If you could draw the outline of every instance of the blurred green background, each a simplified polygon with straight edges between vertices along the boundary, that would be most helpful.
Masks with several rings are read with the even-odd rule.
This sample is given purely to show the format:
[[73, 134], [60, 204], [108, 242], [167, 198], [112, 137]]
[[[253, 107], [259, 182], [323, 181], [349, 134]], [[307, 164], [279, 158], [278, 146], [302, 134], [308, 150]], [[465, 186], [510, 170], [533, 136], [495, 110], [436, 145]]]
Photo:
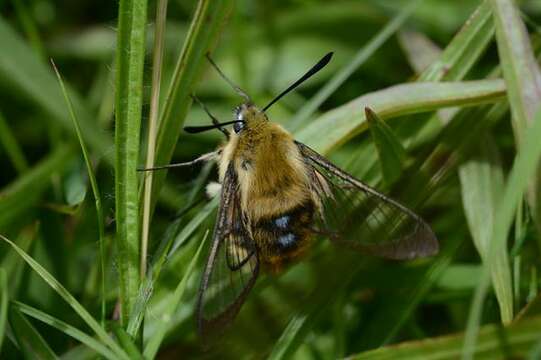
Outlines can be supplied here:
[[[152, 84], [156, 2], [149, 0], [145, 50], [141, 88], [142, 106], [140, 147], [131, 155], [123, 153], [115, 139], [115, 89], [125, 83], [117, 75], [126, 64], [117, 58], [123, 43], [117, 44], [118, 2], [96, 1], [9, 0], [0, 4], [0, 231], [46, 270], [29, 266], [7, 243], [0, 244], [0, 358], [96, 358], [104, 346], [117, 356], [124, 351], [133, 359], [154, 339], [158, 358], [267, 358], [326, 359], [353, 356], [361, 359], [414, 358], [425, 359], [541, 357], [541, 318], [539, 314], [540, 236], [535, 201], [518, 201], [519, 207], [503, 195], [515, 189], [522, 200], [526, 188], [510, 185], [518, 147], [535, 158], [535, 144], [527, 142], [520, 113], [534, 129], [532, 111], [541, 101], [541, 76], [539, 72], [541, 1], [442, 0], [274, 1], [169, 1], [164, 41], [159, 132], [157, 163], [187, 161], [214, 149], [222, 140], [219, 131], [190, 136], [180, 132], [181, 124], [208, 124], [210, 120], [198, 105], [191, 106], [187, 95], [193, 91], [221, 121], [231, 120], [232, 110], [241, 100], [208, 64], [202, 55], [209, 50], [221, 69], [261, 106], [299, 77], [323, 55], [334, 50], [333, 60], [326, 68], [270, 109], [268, 116], [357, 177], [415, 209], [431, 224], [442, 245], [438, 257], [405, 262], [382, 261], [334, 248], [324, 241], [307, 258], [279, 277], [262, 276], [232, 327], [206, 350], [197, 336], [193, 309], [209, 238], [192, 272], [188, 267], [207, 230], [212, 230], [215, 204], [203, 197], [205, 183], [217, 177], [211, 166], [169, 170], [166, 180], [155, 185], [157, 204], [151, 220], [148, 257], [152, 287], [136, 284], [135, 313], [146, 314], [138, 336], [120, 329], [113, 320], [120, 287], [119, 272], [127, 261], [117, 244], [122, 236], [115, 228], [125, 221], [114, 212], [123, 184], [115, 183], [115, 156], [132, 156], [130, 177], [141, 190], [143, 177], [135, 173], [134, 163], [144, 166]], [[101, 193], [103, 216], [97, 214], [88, 173], [68, 109], [49, 59], [55, 62], [69, 91]], [[105, 288], [105, 319], [103, 326], [121, 350], [104, 340], [73, 305], [80, 302], [99, 323], [103, 284]], [[516, 179], [530, 179], [530, 192], [541, 184], [532, 164], [515, 172]], [[47, 270], [74, 298], [68, 300], [42, 281]], [[101, 281], [99, 219], [104, 223], [105, 284]], [[364, 117], [364, 106], [371, 106], [382, 119], [368, 125]], [[499, 233], [501, 245], [491, 231], [507, 221], [504, 208], [511, 205], [509, 226]], [[165, 264], [158, 269], [166, 244], [174, 244]], [[217, 12], [198, 25], [191, 23], [198, 14]], [[178, 56], [184, 56], [187, 71], [178, 76]], [[494, 12], [495, 7], [514, 4], [518, 10]], [[530, 35], [508, 35], [523, 24]], [[486, 278], [493, 282], [486, 297], [481, 296]], [[93, 339], [74, 337], [74, 330], [88, 333]], [[207, 39], [204, 31], [216, 31]], [[142, 220], [135, 215], [136, 229]], [[192, 49], [187, 38], [197, 42]]]

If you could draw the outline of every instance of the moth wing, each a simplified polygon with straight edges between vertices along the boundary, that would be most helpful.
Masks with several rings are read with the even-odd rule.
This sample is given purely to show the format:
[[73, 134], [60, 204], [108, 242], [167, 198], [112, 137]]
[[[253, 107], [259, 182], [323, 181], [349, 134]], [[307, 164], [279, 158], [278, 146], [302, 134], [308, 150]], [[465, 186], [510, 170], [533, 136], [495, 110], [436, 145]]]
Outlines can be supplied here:
[[256, 281], [259, 270], [259, 262], [254, 242], [249, 234], [245, 220], [241, 211], [237, 177], [232, 164], [230, 163], [222, 184], [221, 200], [215, 225], [212, 244], [200, 287], [197, 305], [197, 315], [199, 332], [204, 336], [212, 332], [220, 331], [232, 322]]
[[296, 142], [309, 169], [312, 189], [319, 203], [319, 226], [322, 232], [329, 236], [330, 240], [363, 252], [391, 259], [409, 259], [434, 255], [438, 252], [439, 246], [435, 235], [428, 224], [420, 217], [403, 205], [385, 196], [337, 167], [306, 145]]

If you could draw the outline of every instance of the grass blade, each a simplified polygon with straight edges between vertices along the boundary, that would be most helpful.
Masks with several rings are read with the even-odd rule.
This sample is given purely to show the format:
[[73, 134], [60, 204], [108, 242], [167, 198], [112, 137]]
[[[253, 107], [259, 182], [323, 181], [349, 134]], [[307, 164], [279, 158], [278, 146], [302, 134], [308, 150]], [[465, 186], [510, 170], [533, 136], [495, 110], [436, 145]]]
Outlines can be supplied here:
[[[204, 55], [212, 50], [231, 11], [234, 0], [199, 0], [193, 19], [175, 68], [172, 81], [168, 90], [159, 124], [155, 163], [160, 165], [170, 163], [176, 145], [187, 113], [191, 105], [190, 95], [206, 63]], [[162, 186], [167, 172], [163, 171], [154, 174], [152, 202], [155, 204], [159, 190]]]
[[153, 359], [156, 355], [165, 336], [171, 325], [170, 323], [173, 315], [179, 305], [186, 288], [189, 279], [198, 260], [209, 232], [207, 231], [196, 252], [192, 260], [186, 269], [186, 272], [179, 283], [165, 308], [165, 311], [156, 320], [156, 330], [146, 345], [143, 354], [145, 358]]
[[16, 301], [12, 301], [10, 306], [29, 316], [46, 324], [55, 328], [83, 344], [97, 353], [108, 359], [116, 359], [117, 355], [101, 343], [92, 337], [78, 329], [66, 323], [61, 320], [23, 303]]
[[139, 143], [142, 108], [143, 86], [143, 70], [145, 50], [145, 36], [147, 4], [147, 0], [121, 0], [119, 5], [118, 38], [116, 54], [115, 143], [115, 202], [118, 252], [117, 261], [119, 266], [121, 311], [121, 322], [126, 325], [136, 299], [140, 283], [139, 256], [140, 256], [138, 178], [136, 173], [139, 151]]
[[11, 162], [17, 171], [18, 173], [22, 173], [28, 169], [28, 163], [20, 147], [5, 118], [1, 112], [0, 114], [0, 141], [4, 147]]
[[124, 329], [115, 323], [112, 326], [113, 331], [118, 341], [122, 346], [131, 359], [142, 360], [143, 358], [133, 341], [132, 337], [130, 337]]
[[535, 173], [541, 156], [541, 143], [538, 138], [541, 138], [541, 112], [539, 112], [536, 117], [530, 129], [525, 135], [522, 145], [514, 161], [510, 175], [505, 187], [501, 203], [499, 205], [492, 232], [493, 238], [488, 247], [489, 261], [483, 268], [483, 273], [479, 281], [471, 306], [464, 342], [463, 357], [468, 359], [473, 356], [478, 330], [481, 319], [481, 313], [485, 296], [487, 294], [490, 283], [489, 269], [494, 265], [494, 260], [501, 249], [506, 249], [507, 245], [506, 240], [517, 208], [526, 191], [527, 186], [532, 177]]
[[291, 120], [291, 128], [296, 130], [300, 128], [329, 97], [377, 50], [398, 30], [423, 0], [413, 0], [398, 14], [373, 38], [365, 46], [361, 48], [353, 58], [350, 63], [339, 71], [301, 108]]
[[9, 320], [18, 344], [25, 358], [29, 359], [33, 359], [35, 358], [47, 360], [53, 359], [57, 359], [56, 355], [34, 327], [21, 313], [16, 307], [11, 307], [9, 311]]
[[[65, 107], [62, 95], [55, 83], [55, 78], [47, 65], [8, 24], [4, 17], [0, 17], [0, 42], [4, 49], [9, 49], [0, 58], [0, 76], [5, 81], [4, 86], [9, 86], [13, 92], [19, 93], [22, 99], [41, 108], [51, 120], [59, 124], [70, 133], [74, 135], [73, 126], [68, 114], [64, 111]], [[101, 154], [106, 154], [112, 146], [112, 141], [97, 126], [92, 115], [81, 99], [74, 91], [70, 91], [70, 97], [73, 101], [75, 109], [80, 116], [82, 132], [86, 142]], [[108, 161], [112, 162], [112, 158], [106, 157]]]
[[[148, 131], [147, 152], [145, 166], [147, 168], [152, 168], [154, 164], [157, 125], [159, 113], [159, 100], [164, 46], [167, 6], [167, 0], [159, 0], [157, 4], [156, 24], [153, 54], [152, 75], [152, 84]], [[149, 236], [153, 172], [149, 171], [144, 173], [144, 184], [143, 207], [142, 223], [141, 244], [140, 271], [142, 281], [144, 280], [147, 269], [147, 253]]]
[[0, 193], [0, 232], [4, 231], [5, 227], [18, 218], [25, 211], [39, 201], [40, 196], [50, 184], [48, 180], [51, 175], [61, 170], [66, 166], [71, 155], [71, 147], [67, 145], [60, 145], [50, 154], [38, 164], [15, 181], [4, 188]]
[[[496, 211], [504, 186], [504, 179], [503, 172], [497, 149], [492, 137], [486, 136], [480, 140], [477, 155], [467, 163], [460, 167], [459, 172], [464, 210], [475, 245], [484, 263], [488, 262], [488, 250], [489, 244], [493, 237], [491, 233], [496, 216]], [[510, 323], [513, 317], [513, 300], [510, 267], [506, 247], [500, 248], [496, 256], [492, 261], [494, 266], [491, 270], [492, 281], [500, 307], [501, 318], [504, 324]]]
[[0, 267], [0, 352], [1, 354], [2, 344], [4, 339], [5, 331], [7, 320], [7, 314], [9, 297], [7, 279], [6, 272], [4, 268]]
[[[432, 82], [422, 83], [401, 84], [385, 89], [366, 94], [322, 115], [300, 131], [296, 136], [297, 140], [304, 142], [321, 152], [326, 153], [350, 139], [367, 128], [364, 108], [368, 106], [384, 119], [414, 113], [434, 110], [442, 107], [455, 106], [475, 105], [500, 100], [505, 93], [505, 86], [502, 80], [480, 80], [472, 81], [445, 83], [436, 83]], [[320, 136], [323, 132], [327, 136]]]
[[[487, 325], [481, 328], [478, 345], [475, 350], [475, 359], [500, 359], [523, 358], [528, 352], [529, 348], [539, 340], [539, 329], [541, 325], [541, 317], [537, 316], [520, 322], [504, 329], [497, 325]], [[398, 359], [419, 360], [448, 360], [460, 358], [461, 345], [465, 334], [452, 335], [407, 342], [357, 354], [349, 359], [377, 360]]]
[[98, 226], [100, 267], [101, 283], [101, 322], [103, 327], [105, 320], [106, 313], [105, 305], [105, 255], [104, 244], [105, 238], [104, 227], [104, 216], [101, 196], [88, 151], [84, 142], [80, 126], [67, 91], [64, 84], [61, 76], [54, 62], [51, 59], [51, 62], [62, 90], [70, 115], [74, 125], [84, 158], [94, 197], [97, 217]]
[[[0, 267], [4, 269], [9, 280], [8, 291], [13, 294], [17, 294], [18, 292], [24, 267], [24, 263], [20, 257], [14, 252], [9, 251], [5, 256], [0, 264]], [[16, 241], [19, 246], [23, 251], [28, 252], [36, 239], [39, 227], [38, 223], [23, 228]]]
[[486, 49], [493, 37], [494, 33], [494, 25], [492, 19], [492, 14], [489, 0], [484, 0], [464, 25], [445, 49], [439, 59], [435, 62], [420, 76], [419, 81], [442, 81], [440, 80], [453, 81], [463, 79], [466, 74], [478, 60], [480, 56]]
[[[513, 126], [518, 147], [522, 146], [522, 142], [528, 128], [532, 126], [537, 111], [541, 109], [541, 71], [533, 52], [526, 28], [521, 19], [519, 10], [511, 0], [490, 0], [493, 9], [496, 28], [496, 35], [499, 55], [503, 73], [508, 89], [508, 96], [511, 109]], [[532, 181], [528, 199], [538, 230], [541, 230], [541, 187], [538, 182], [541, 172], [540, 168], [536, 179]]]
[[123, 351], [113, 340], [107, 333], [82, 305], [78, 302], [68, 290], [61, 284], [44, 268], [25, 252], [14, 243], [0, 234], [0, 238], [12, 247], [31, 268], [56, 292], [63, 298], [96, 334], [103, 344], [107, 345], [119, 358], [128, 359], [127, 355]]
[[373, 140], [377, 151], [382, 172], [382, 176], [385, 184], [389, 186], [397, 180], [401, 175], [406, 154], [405, 150], [399, 140], [388, 125], [384, 122], [368, 107], [365, 110], [365, 116], [368, 123]]

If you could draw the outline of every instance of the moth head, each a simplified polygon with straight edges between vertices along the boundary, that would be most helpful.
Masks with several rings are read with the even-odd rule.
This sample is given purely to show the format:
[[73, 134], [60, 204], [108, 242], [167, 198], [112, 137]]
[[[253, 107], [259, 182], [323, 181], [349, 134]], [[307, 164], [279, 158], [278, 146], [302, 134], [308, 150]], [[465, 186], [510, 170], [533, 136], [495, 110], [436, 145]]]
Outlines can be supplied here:
[[236, 107], [234, 111], [234, 120], [236, 121], [233, 125], [233, 129], [236, 134], [239, 134], [243, 131], [247, 129], [252, 129], [263, 123], [268, 121], [266, 114], [254, 105], [250, 103], [243, 103]]

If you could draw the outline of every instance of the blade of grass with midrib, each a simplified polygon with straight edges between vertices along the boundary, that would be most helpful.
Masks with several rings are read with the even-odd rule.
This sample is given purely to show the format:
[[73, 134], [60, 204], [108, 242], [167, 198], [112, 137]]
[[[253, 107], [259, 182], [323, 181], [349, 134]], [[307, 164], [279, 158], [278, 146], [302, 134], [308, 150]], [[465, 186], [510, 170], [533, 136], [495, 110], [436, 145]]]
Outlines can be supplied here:
[[34, 359], [53, 360], [58, 358], [49, 345], [29, 321], [16, 307], [10, 307], [9, 312], [9, 322], [21, 350], [25, 358], [30, 359]]
[[[188, 34], [184, 42], [183, 48], [179, 56], [170, 86], [168, 90], [159, 123], [156, 152], [155, 164], [162, 165], [170, 163], [176, 145], [187, 113], [191, 105], [191, 100], [190, 96], [206, 62], [204, 55], [212, 50], [231, 11], [234, 0], [199, 0]], [[160, 171], [154, 175], [153, 183], [152, 206], [156, 204], [158, 192], [163, 185], [167, 171]]]
[[87, 334], [76, 328], [66, 323], [61, 320], [23, 303], [17, 301], [13, 301], [10, 306], [16, 308], [23, 313], [55, 328], [76, 340], [108, 359], [116, 359], [117, 355], [101, 343]]
[[115, 185], [116, 239], [118, 248], [117, 257], [120, 278], [121, 322], [127, 325], [129, 315], [136, 300], [140, 283], [139, 259], [140, 239], [138, 185], [138, 179], [136, 171], [139, 153], [139, 143], [142, 108], [143, 86], [143, 71], [145, 51], [145, 40], [147, 0], [121, 0], [119, 4], [118, 37], [116, 56], [115, 140]]
[[506, 240], [514, 218], [516, 209], [527, 189], [528, 183], [535, 174], [541, 155], [541, 115], [541, 111], [539, 111], [532, 125], [523, 138], [523, 144], [515, 158], [502, 198], [497, 210], [492, 232], [492, 240], [488, 246], [488, 256], [489, 262], [483, 266], [483, 273], [479, 281], [470, 309], [464, 342], [463, 358], [470, 359], [474, 353], [476, 340], [482, 312], [483, 304], [490, 285], [489, 269], [496, 265], [494, 261], [499, 250], [507, 246]]
[[111, 350], [115, 352], [116, 356], [123, 359], [129, 359], [125, 352], [116, 344], [106, 331], [75, 298], [65, 287], [61, 284], [44, 268], [29, 255], [10, 240], [0, 234], [0, 239], [4, 241], [11, 246], [26, 263], [59, 295], [67, 302], [72, 308], [86, 323], [96, 334], [103, 344], [107, 345]]
[[[465, 164], [460, 167], [459, 174], [463, 204], [467, 221], [475, 245], [484, 263], [489, 263], [487, 249], [492, 238], [491, 232], [496, 216], [496, 212], [504, 186], [504, 176], [497, 148], [492, 137], [486, 134], [479, 139], [476, 155]], [[506, 248], [500, 248], [492, 262], [494, 266], [491, 269], [492, 281], [499, 304], [502, 322], [508, 324], [513, 319], [513, 299], [508, 254]]]

